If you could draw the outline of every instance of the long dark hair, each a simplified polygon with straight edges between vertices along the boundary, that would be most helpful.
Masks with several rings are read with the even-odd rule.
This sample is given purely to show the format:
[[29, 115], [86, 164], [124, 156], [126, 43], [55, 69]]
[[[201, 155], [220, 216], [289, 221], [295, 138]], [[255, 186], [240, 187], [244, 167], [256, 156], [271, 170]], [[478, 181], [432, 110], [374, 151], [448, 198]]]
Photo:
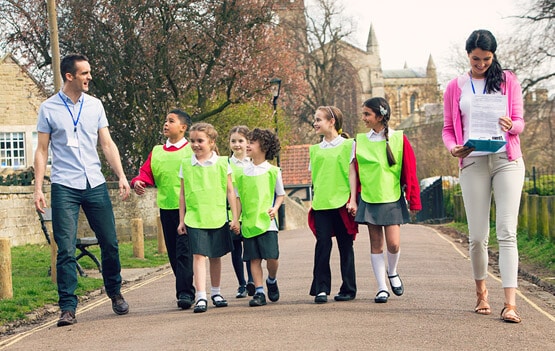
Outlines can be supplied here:
[[381, 121], [384, 128], [384, 134], [386, 141], [386, 150], [389, 167], [390, 166], [396, 165], [396, 161], [389, 144], [389, 130], [388, 123], [390, 119], [391, 115], [391, 109], [389, 104], [384, 98], [380, 97], [375, 97], [367, 100], [362, 105], [370, 109], [374, 112], [376, 116], [381, 116], [383, 117]]
[[487, 30], [482, 29], [473, 31], [466, 41], [465, 50], [469, 55], [474, 49], [478, 48], [484, 51], [490, 51], [493, 55], [492, 65], [487, 69], [485, 77], [486, 79], [486, 89], [487, 93], [497, 92], [501, 90], [501, 85], [505, 80], [502, 67], [496, 56], [497, 42], [495, 38], [491, 32]]

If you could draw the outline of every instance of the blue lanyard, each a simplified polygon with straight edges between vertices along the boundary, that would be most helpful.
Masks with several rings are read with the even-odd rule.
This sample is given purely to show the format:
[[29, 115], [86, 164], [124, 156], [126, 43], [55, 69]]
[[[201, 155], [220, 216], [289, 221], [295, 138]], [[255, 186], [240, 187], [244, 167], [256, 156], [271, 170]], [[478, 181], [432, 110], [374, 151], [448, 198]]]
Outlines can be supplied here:
[[74, 132], [78, 131], [76, 127], [79, 121], [81, 114], [83, 106], [84, 100], [84, 96], [82, 96], [81, 103], [78, 115], [77, 114], [77, 119], [75, 119], [72, 112], [67, 103], [60, 93], [58, 91], [58, 95], [63, 102], [67, 109], [72, 119], [74, 127]]
[[[474, 96], [476, 93], [475, 94], [475, 89], [472, 79], [472, 75], [473, 74], [469, 73], [470, 79], [472, 89]], [[484, 84], [484, 88], [482, 94], [485, 94], [486, 92], [486, 88], [487, 84]], [[485, 83], [487, 83], [486, 81]]]

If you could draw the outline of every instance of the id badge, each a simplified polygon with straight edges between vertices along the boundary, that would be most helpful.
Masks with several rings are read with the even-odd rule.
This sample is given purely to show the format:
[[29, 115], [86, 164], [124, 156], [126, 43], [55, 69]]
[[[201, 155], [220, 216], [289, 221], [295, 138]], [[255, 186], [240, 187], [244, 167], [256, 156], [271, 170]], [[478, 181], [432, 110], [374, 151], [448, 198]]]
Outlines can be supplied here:
[[72, 147], [79, 147], [78, 139], [74, 137], [69, 137], [67, 142], [67, 146]]

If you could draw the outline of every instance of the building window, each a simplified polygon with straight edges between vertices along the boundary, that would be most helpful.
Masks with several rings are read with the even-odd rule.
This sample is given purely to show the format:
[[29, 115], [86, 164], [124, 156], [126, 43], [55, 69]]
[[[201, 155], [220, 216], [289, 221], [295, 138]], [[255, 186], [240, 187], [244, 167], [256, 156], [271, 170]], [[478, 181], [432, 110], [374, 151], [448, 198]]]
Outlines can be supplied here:
[[8, 133], [0, 133], [0, 167], [6, 167], [21, 168], [25, 167], [25, 149], [24, 132], [10, 132]]

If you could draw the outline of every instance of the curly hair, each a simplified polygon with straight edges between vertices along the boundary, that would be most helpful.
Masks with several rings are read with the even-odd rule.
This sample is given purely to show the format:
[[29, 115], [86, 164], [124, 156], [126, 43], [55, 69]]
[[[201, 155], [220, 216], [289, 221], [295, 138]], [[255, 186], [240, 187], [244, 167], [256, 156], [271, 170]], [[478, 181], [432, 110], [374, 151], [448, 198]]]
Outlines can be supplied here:
[[265, 153], [265, 160], [273, 160], [280, 150], [280, 143], [278, 138], [276, 134], [268, 129], [254, 128], [248, 135], [247, 139], [250, 141], [259, 141], [260, 146], [261, 150]]

